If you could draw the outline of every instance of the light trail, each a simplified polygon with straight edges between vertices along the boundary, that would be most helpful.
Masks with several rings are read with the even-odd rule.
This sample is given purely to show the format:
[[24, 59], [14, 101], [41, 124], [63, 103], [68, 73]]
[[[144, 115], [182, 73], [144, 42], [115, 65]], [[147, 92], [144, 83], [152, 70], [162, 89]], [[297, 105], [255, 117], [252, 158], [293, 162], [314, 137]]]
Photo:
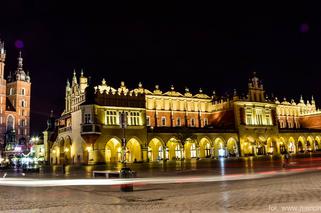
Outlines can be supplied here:
[[0, 186], [32, 187], [44, 187], [67, 186], [97, 186], [101, 185], [110, 186], [115, 186], [125, 184], [132, 184], [138, 186], [154, 184], [175, 184], [209, 182], [232, 181], [239, 180], [243, 180], [256, 179], [270, 177], [278, 175], [284, 175], [303, 172], [320, 170], [321, 167], [314, 167], [316, 168], [311, 168], [289, 169], [285, 171], [277, 171], [261, 172], [254, 174], [234, 174], [219, 176], [195, 176], [173, 177], [164, 177], [142, 178], [115, 179], [34, 179], [28, 178], [4, 178], [0, 179]]

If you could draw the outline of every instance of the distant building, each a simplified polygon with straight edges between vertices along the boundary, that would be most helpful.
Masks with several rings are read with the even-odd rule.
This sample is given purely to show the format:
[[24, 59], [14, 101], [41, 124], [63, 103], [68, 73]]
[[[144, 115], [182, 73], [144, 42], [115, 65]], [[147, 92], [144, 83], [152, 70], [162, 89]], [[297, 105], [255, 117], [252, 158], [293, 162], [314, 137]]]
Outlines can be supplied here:
[[23, 64], [23, 59], [20, 51], [18, 58], [18, 63], [16, 71], [13, 73], [10, 72], [6, 80], [4, 77], [6, 53], [4, 47], [4, 43], [0, 41], [0, 140], [1, 150], [5, 152], [8, 155], [19, 153], [28, 148], [27, 144], [30, 138], [30, 109], [31, 87], [30, 75], [24, 71]]
[[[126, 162], [152, 161], [214, 157], [231, 157], [269, 155], [278, 155], [287, 151], [293, 153], [313, 152], [321, 149], [321, 114], [316, 108], [314, 100], [304, 102], [302, 98], [297, 105], [292, 99], [289, 103], [285, 98], [281, 103], [277, 98], [267, 97], [262, 83], [255, 74], [249, 79], [247, 95], [239, 95], [235, 89], [233, 94], [219, 97], [214, 93], [211, 97], [207, 95], [200, 89], [198, 94], [192, 94], [187, 87], [184, 93], [177, 92], [173, 85], [168, 92], [163, 92], [157, 84], [154, 91], [146, 90], [140, 82], [137, 89], [128, 89], [123, 81], [118, 89], [111, 87], [103, 78], [101, 85], [91, 86], [82, 71], [78, 82], [75, 71], [71, 83], [67, 81], [65, 97], [65, 110], [57, 121], [57, 135], [51, 139], [44, 138], [45, 144], [48, 148], [46, 157], [52, 164], [75, 163], [104, 163], [121, 161], [125, 151]], [[122, 115], [125, 115], [124, 124], [126, 128], [121, 128]], [[124, 137], [126, 146], [122, 146]], [[49, 131], [51, 135], [54, 131]], [[313, 119], [309, 118], [313, 115]]]

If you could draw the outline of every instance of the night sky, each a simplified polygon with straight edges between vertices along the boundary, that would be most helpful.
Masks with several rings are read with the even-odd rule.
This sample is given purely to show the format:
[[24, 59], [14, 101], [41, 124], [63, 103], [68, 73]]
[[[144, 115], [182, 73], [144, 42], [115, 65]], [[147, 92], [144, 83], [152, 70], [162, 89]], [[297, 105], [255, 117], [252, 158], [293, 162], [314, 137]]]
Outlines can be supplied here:
[[5, 41], [7, 53], [6, 73], [16, 69], [18, 50], [14, 42], [21, 40], [25, 44], [22, 49], [25, 69], [30, 71], [32, 83], [31, 123], [32, 133], [40, 132], [45, 129], [47, 116], [52, 108], [58, 117], [64, 106], [64, 91], [67, 78], [71, 79], [74, 67], [78, 73], [82, 67], [86, 75], [92, 76], [94, 82], [99, 83], [104, 76], [110, 85], [118, 87], [123, 79], [129, 88], [136, 87], [140, 80], [145, 87], [153, 90], [156, 83], [164, 91], [168, 91], [172, 83], [178, 91], [183, 91], [187, 85], [194, 94], [201, 87], [209, 96], [214, 89], [221, 95], [236, 88], [245, 91], [250, 74], [255, 70], [262, 79], [266, 90], [282, 99], [285, 95], [289, 99], [293, 98], [298, 101], [300, 94], [311, 100], [312, 93], [320, 105], [321, 93], [320, 85], [321, 75], [321, 5], [293, 4], [275, 5], [245, 4], [229, 2], [225, 5], [197, 3], [165, 3], [161, 4], [136, 1], [105, 4], [109, 1], [77, 1], [70, 3], [55, 1], [30, 0], [26, 1], [8, 0], [0, 3], [0, 38]]

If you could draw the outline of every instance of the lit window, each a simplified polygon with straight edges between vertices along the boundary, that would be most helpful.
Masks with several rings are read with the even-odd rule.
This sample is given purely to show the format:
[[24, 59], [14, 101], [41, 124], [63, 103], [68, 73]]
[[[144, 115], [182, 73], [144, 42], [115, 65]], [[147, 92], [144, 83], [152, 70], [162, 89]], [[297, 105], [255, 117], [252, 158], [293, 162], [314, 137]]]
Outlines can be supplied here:
[[140, 121], [139, 123], [140, 119], [139, 120], [140, 116], [140, 113], [138, 112], [130, 112], [130, 119], [131, 125], [136, 125], [134, 126], [139, 125], [140, 125]]
[[118, 124], [116, 122], [116, 111], [106, 111], [106, 124], [109, 125], [114, 125]]
[[9, 95], [13, 95], [14, 92], [12, 87], [11, 89], [10, 87], [9, 94]]
[[246, 116], [246, 123], [247, 125], [251, 125], [252, 123], [252, 115], [249, 113], [247, 113]]

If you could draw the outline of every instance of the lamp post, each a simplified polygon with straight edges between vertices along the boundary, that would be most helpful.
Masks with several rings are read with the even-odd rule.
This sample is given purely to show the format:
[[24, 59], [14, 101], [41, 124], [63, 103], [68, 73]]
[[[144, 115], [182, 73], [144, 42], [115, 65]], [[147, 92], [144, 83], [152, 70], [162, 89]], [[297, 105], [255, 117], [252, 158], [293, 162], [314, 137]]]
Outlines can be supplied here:
[[120, 126], [122, 129], [122, 134], [123, 132], [122, 139], [122, 160], [123, 168], [127, 167], [126, 166], [126, 144], [125, 129], [127, 126], [127, 119], [126, 114], [124, 111], [120, 113], [120, 119], [118, 120], [120, 120], [119, 124], [120, 122]]

